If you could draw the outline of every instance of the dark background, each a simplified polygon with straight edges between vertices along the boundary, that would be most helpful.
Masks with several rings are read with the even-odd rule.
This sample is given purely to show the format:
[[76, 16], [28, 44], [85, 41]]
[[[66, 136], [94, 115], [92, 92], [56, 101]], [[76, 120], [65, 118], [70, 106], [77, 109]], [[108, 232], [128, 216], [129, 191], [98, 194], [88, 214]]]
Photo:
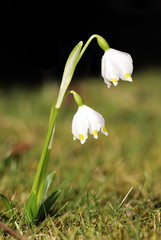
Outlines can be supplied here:
[[[51, 76], [55, 78], [61, 78], [63, 70], [67, 57], [74, 46], [81, 40], [85, 42], [92, 34], [96, 33], [102, 35], [108, 42], [111, 47], [123, 51], [130, 53], [133, 57], [135, 69], [152, 66], [160, 66], [161, 60], [161, 0], [102, 0], [96, 1], [92, 0], [72, 1], [25, 1], [27, 0], [17, 1], [6, 0], [0, 3], [0, 29], [1, 33], [0, 42], [0, 80], [1, 84], [13, 84], [17, 83], [24, 84], [40, 83], [45, 76]], [[83, 57], [80, 63], [76, 73], [82, 76], [87, 75], [100, 75], [100, 61], [103, 53], [94, 40]]]

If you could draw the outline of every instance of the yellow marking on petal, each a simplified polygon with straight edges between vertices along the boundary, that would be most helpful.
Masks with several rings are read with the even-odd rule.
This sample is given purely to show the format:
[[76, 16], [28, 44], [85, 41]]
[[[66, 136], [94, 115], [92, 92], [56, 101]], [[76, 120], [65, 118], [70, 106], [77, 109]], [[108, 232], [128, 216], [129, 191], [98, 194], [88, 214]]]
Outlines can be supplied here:
[[106, 133], [107, 131], [105, 126], [104, 124], [103, 131], [104, 132]]
[[131, 77], [129, 73], [126, 73], [125, 76], [126, 80], [127, 79]]
[[99, 135], [97, 134], [97, 130], [94, 130], [93, 133], [94, 137], [95, 136]]
[[116, 83], [118, 81], [114, 78], [113, 78], [110, 80], [114, 83]]
[[84, 141], [84, 135], [80, 134], [79, 135], [80, 140]]

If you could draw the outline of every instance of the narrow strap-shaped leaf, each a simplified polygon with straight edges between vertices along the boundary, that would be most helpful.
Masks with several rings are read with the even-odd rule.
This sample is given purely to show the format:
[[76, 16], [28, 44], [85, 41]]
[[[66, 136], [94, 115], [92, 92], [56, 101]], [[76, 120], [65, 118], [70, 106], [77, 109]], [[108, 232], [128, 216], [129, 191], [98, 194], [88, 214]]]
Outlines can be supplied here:
[[62, 102], [66, 91], [69, 85], [71, 80], [74, 73], [74, 71], [78, 62], [79, 56], [83, 43], [82, 41], [76, 45], [70, 54], [68, 58], [65, 66], [63, 75], [61, 84], [60, 89], [58, 96], [58, 98], [55, 106], [58, 110], [60, 107]]
[[57, 190], [50, 195], [41, 205], [39, 209], [38, 218], [41, 220], [43, 220], [46, 216], [52, 207], [58, 197], [60, 193], [60, 189], [58, 190]]
[[27, 203], [26, 210], [27, 216], [30, 222], [32, 222], [36, 220], [37, 216], [37, 195], [35, 191], [33, 192], [31, 192], [29, 199]]
[[46, 196], [48, 190], [50, 186], [52, 180], [55, 175], [56, 172], [54, 171], [50, 173], [46, 178], [44, 184], [44, 186], [42, 194], [41, 202], [43, 202]]

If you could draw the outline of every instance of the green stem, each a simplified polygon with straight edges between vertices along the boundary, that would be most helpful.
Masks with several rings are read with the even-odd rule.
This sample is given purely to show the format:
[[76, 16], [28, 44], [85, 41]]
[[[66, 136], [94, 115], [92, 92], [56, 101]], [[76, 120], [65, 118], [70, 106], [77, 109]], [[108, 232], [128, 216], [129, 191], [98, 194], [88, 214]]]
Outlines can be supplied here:
[[[43, 150], [41, 156], [38, 167], [36, 172], [35, 177], [31, 191], [31, 192], [36, 191], [37, 191], [39, 184], [40, 176], [41, 176], [44, 163], [46, 156], [48, 153], [48, 147], [51, 137], [53, 129], [56, 119], [58, 112], [59, 109], [55, 108], [53, 112], [52, 119], [51, 118], [50, 123], [48, 131], [45, 142]], [[47, 167], [47, 164], [46, 165]]]
[[97, 39], [97, 42], [100, 47], [105, 51], [109, 49], [110, 48], [109, 45], [105, 39], [101, 36], [97, 34], [93, 34], [87, 41], [83, 48], [82, 49], [80, 53], [78, 58], [78, 62], [76, 63], [78, 63], [82, 56], [92, 40], [95, 38]]
[[91, 41], [95, 38], [97, 38], [97, 36], [99, 35], [95, 34], [93, 35], [89, 38], [84, 46], [81, 51], [78, 58], [78, 62], [76, 63], [78, 63], [84, 53]]
[[55, 107], [56, 102], [58, 97], [58, 95], [57, 95], [54, 100], [51, 107], [49, 121], [49, 125], [50, 125], [53, 115]]
[[48, 163], [49, 158], [51, 149], [47, 149], [46, 151], [46, 155], [45, 156], [43, 166], [42, 168], [40, 177], [39, 182], [39, 186], [37, 192], [37, 206], [38, 206], [37, 210], [39, 210], [39, 207], [41, 203], [42, 195], [43, 190], [46, 176], [46, 174]]

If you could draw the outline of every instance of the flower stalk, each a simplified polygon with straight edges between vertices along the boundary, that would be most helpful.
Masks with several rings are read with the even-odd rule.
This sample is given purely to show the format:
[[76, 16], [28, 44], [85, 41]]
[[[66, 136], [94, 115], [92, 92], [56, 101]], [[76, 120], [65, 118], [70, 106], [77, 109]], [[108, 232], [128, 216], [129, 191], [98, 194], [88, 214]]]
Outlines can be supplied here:
[[108, 43], [107, 42], [102, 36], [95, 34], [93, 34], [88, 40], [82, 49], [79, 55], [78, 61], [79, 61], [89, 45], [94, 38], [98, 39], [97, 40], [98, 45], [105, 51], [106, 51], [110, 48]]

